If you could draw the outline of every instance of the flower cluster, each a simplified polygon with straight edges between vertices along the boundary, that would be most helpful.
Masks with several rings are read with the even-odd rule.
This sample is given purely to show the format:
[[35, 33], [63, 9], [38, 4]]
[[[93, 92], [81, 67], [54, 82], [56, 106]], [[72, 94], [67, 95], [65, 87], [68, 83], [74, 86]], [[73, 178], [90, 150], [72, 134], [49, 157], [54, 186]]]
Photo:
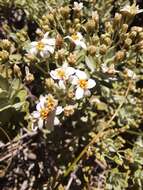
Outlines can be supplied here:
[[37, 129], [37, 128], [42, 129], [44, 125], [49, 125], [49, 120], [51, 125], [55, 125], [59, 124], [59, 121], [57, 117], [54, 117], [60, 114], [63, 110], [61, 106], [57, 106], [58, 104], [58, 100], [56, 100], [50, 93], [49, 95], [43, 96], [41, 95], [39, 99], [39, 101], [36, 106], [36, 108], [37, 110], [32, 113], [32, 118], [34, 122], [32, 124], [32, 128]]
[[63, 89], [66, 89], [66, 86], [67, 82], [71, 84], [72, 84], [73, 88], [75, 88], [75, 97], [77, 100], [83, 98], [84, 95], [90, 95], [90, 93], [89, 89], [93, 88], [96, 84], [96, 83], [93, 79], [89, 79], [86, 73], [83, 71], [69, 67], [64, 65], [63, 67], [56, 69], [50, 72], [51, 77], [55, 80], [58, 80], [59, 87]]

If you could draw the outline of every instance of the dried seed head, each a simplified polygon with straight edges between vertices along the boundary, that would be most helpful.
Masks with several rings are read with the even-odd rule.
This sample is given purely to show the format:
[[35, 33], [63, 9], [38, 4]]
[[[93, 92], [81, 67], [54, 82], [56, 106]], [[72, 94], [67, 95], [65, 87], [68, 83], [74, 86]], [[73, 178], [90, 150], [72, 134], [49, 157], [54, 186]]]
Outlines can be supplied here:
[[96, 46], [92, 45], [90, 45], [87, 50], [90, 55], [93, 56], [95, 55], [97, 50]]
[[94, 31], [95, 27], [96, 27], [96, 23], [95, 20], [91, 19], [90, 20], [89, 19], [85, 25], [87, 32], [91, 32]]
[[127, 38], [124, 43], [125, 47], [128, 48], [132, 43], [132, 42], [131, 38]]
[[122, 61], [125, 57], [125, 51], [121, 50], [121, 51], [116, 52], [115, 56], [115, 60], [118, 61]]
[[68, 117], [74, 114], [74, 109], [76, 108], [72, 105], [67, 105], [69, 106], [65, 106], [64, 109], [64, 115]]
[[117, 24], [121, 22], [122, 16], [120, 13], [115, 13], [114, 20], [114, 24]]
[[137, 34], [137, 32], [135, 31], [131, 31], [130, 34], [130, 38], [132, 39], [136, 38]]
[[104, 43], [102, 46], [101, 44], [99, 51], [101, 55], [104, 55], [107, 51], [107, 47]]
[[77, 60], [76, 54], [72, 53], [70, 53], [67, 59], [69, 64], [74, 65], [76, 64], [76, 60]]
[[137, 26], [133, 26], [131, 29], [131, 31], [134, 31], [138, 32], [138, 33], [143, 31], [142, 27]]
[[4, 49], [9, 50], [11, 46], [11, 42], [9, 40], [5, 39], [4, 38], [1, 42], [1, 47]]
[[2, 50], [1, 52], [0, 50], [0, 61], [3, 61], [1, 62], [8, 60], [9, 56], [9, 54], [6, 50]]
[[34, 82], [34, 75], [29, 72], [30, 73], [26, 74], [25, 78], [25, 82], [28, 84], [30, 84], [33, 80]]
[[61, 15], [66, 18], [69, 16], [70, 8], [67, 6], [63, 7], [61, 7], [60, 10]]
[[126, 33], [128, 29], [128, 24], [123, 24], [121, 30], [122, 33]]
[[55, 55], [55, 59], [59, 61], [63, 61], [65, 57], [65, 50], [63, 49], [61, 49], [57, 51]]
[[14, 72], [19, 78], [22, 74], [20, 68], [17, 64], [14, 64], [13, 69]]
[[51, 78], [46, 78], [45, 80], [45, 84], [47, 88], [52, 89], [53, 89], [53, 88], [55, 85], [55, 83], [53, 79]]
[[60, 49], [62, 47], [63, 43], [63, 39], [59, 33], [56, 38], [56, 47]]

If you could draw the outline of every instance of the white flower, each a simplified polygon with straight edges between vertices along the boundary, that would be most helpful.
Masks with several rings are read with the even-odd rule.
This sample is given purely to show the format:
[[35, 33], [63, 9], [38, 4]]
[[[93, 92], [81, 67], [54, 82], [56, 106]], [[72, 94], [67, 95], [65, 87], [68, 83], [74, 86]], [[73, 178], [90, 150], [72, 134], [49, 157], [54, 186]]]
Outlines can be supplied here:
[[74, 5], [73, 10], [80, 12], [78, 11], [82, 10], [83, 6], [83, 3], [74, 2]]
[[67, 64], [64, 64], [61, 68], [57, 68], [57, 69], [51, 71], [50, 73], [51, 77], [55, 80], [59, 80], [59, 87], [63, 89], [65, 89], [65, 81], [69, 79], [71, 75], [73, 75], [75, 73], [75, 69], [71, 67], [68, 67]]
[[75, 95], [76, 99], [80, 99], [83, 98], [84, 94], [85, 95], [91, 94], [90, 93], [89, 89], [93, 88], [96, 84], [96, 82], [92, 79], [88, 79], [88, 78], [85, 72], [78, 70], [77, 70], [74, 77], [73, 76], [72, 84], [75, 85], [76, 85], [76, 90]]
[[76, 33], [70, 36], [66, 36], [65, 38], [67, 38], [71, 40], [75, 45], [83, 48], [84, 49], [86, 49], [86, 45], [84, 41], [83, 42], [83, 37], [81, 33], [79, 32]]
[[143, 9], [139, 9], [138, 4], [137, 6], [134, 2], [131, 6], [129, 5], [128, 4], [123, 7], [120, 11], [122, 13], [128, 14], [133, 16], [142, 12], [143, 12]]
[[53, 38], [48, 38], [48, 34], [47, 32], [44, 36], [44, 38], [37, 42], [38, 41], [31, 42], [31, 47], [29, 51], [30, 54], [36, 55], [38, 54], [42, 57], [46, 56], [50, 53], [52, 54], [54, 53], [55, 45], [55, 39]]
[[36, 120], [37, 120], [39, 129], [42, 129], [44, 122], [44, 120], [48, 117], [49, 113], [49, 109], [48, 111], [47, 107], [45, 107], [45, 103], [46, 99], [44, 96], [40, 96], [40, 102], [36, 105], [36, 109], [38, 109], [32, 113], [33, 118]]

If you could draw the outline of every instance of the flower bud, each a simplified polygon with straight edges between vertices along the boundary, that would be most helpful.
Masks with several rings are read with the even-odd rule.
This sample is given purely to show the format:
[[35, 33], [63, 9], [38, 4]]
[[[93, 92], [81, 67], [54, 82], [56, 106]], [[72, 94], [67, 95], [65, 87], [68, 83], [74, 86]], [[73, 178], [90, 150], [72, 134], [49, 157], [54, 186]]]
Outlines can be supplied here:
[[115, 13], [114, 19], [114, 23], [115, 25], [121, 22], [122, 16], [120, 13]]

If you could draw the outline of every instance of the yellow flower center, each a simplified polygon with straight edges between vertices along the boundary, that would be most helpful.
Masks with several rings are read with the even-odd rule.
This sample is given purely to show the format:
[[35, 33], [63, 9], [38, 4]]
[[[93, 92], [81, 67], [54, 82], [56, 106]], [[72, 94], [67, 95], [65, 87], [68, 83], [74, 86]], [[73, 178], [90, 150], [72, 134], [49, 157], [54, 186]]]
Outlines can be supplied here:
[[57, 71], [57, 74], [62, 80], [65, 76], [65, 71], [61, 69]]
[[84, 89], [87, 88], [87, 81], [83, 79], [82, 79], [80, 80], [79, 81], [79, 86]]
[[43, 109], [40, 111], [40, 115], [42, 119], [46, 119], [48, 117], [49, 111], [48, 109]]
[[43, 50], [45, 46], [43, 42], [39, 41], [41, 42], [38, 42], [36, 47], [39, 51]]
[[73, 41], [74, 39], [74, 41], [79, 39], [79, 36], [77, 34], [73, 34], [71, 37]]

